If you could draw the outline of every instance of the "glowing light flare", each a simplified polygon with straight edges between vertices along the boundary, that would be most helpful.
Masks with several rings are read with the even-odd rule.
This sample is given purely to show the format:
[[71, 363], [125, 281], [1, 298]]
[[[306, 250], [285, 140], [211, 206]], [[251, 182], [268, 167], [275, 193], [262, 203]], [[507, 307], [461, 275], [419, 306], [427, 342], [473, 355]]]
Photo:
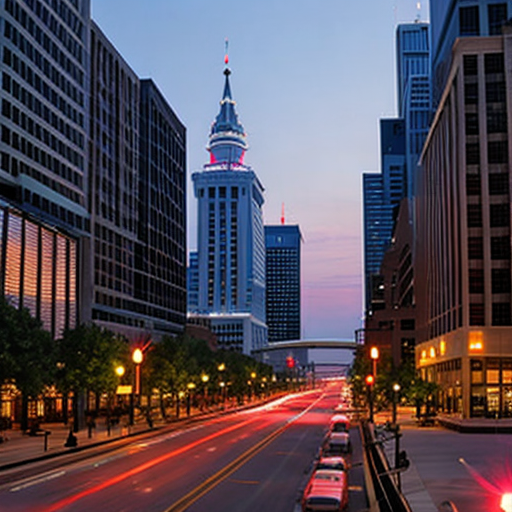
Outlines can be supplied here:
[[505, 512], [512, 512], [512, 493], [504, 493], [502, 496], [500, 504], [500, 508]]
[[133, 352], [132, 355], [132, 359], [135, 364], [139, 364], [142, 363], [143, 359], [143, 353], [141, 349], [140, 348], [136, 348]]
[[446, 342], [443, 340], [442, 340], [439, 347], [440, 355], [445, 355], [446, 351]]
[[377, 360], [379, 357], [379, 349], [376, 347], [371, 347], [370, 352], [370, 358], [374, 360]]
[[466, 468], [475, 481], [479, 484], [486, 490], [497, 495], [501, 495], [501, 490], [494, 485], [477, 472], [474, 468], [467, 463], [463, 458], [459, 458], [459, 462]]

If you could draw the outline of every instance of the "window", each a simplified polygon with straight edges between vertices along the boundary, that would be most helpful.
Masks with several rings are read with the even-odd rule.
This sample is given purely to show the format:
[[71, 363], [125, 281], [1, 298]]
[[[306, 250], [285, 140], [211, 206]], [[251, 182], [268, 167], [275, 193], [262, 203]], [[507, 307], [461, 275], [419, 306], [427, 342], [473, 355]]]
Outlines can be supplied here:
[[469, 323], [473, 326], [477, 326], [484, 325], [484, 304], [478, 303], [470, 303], [470, 316]]
[[506, 86], [504, 81], [495, 81], [491, 82], [486, 82], [485, 90], [486, 92], [486, 103], [504, 103], [506, 100]]
[[479, 10], [478, 6], [473, 6], [471, 7], [461, 7], [459, 10], [459, 34], [462, 36], [475, 36], [479, 35], [480, 30], [479, 25]]
[[479, 131], [478, 120], [478, 114], [474, 113], [466, 113], [466, 120], [465, 127], [466, 135], [478, 135]]
[[474, 83], [467, 83], [464, 86], [465, 105], [472, 104], [477, 104], [478, 102], [478, 84]]
[[507, 118], [506, 113], [502, 110], [496, 111], [488, 107], [487, 114], [487, 133], [507, 133]]
[[507, 19], [507, 3], [500, 3], [498, 4], [494, 4], [488, 5], [488, 13], [489, 31], [489, 35], [501, 35], [502, 26]]
[[491, 259], [496, 260], [502, 259], [509, 260], [510, 258], [510, 237], [506, 236], [500, 237], [491, 237]]
[[490, 74], [503, 73], [504, 71], [504, 62], [503, 53], [495, 53], [491, 54], [484, 54], [484, 67], [486, 75]]
[[488, 164], [495, 164], [508, 163], [508, 148], [507, 141], [488, 141]]
[[478, 165], [480, 162], [480, 157], [479, 144], [477, 143], [467, 143], [466, 146], [466, 164], [469, 165]]
[[510, 225], [510, 207], [508, 203], [504, 204], [490, 204], [490, 227], [506, 227]]
[[497, 195], [508, 194], [509, 190], [509, 175], [505, 173], [489, 173], [489, 195]]
[[475, 55], [464, 55], [463, 59], [464, 75], [467, 76], [472, 76], [477, 75], [478, 71], [478, 65], [477, 56]]
[[469, 293], [484, 293], [484, 274], [483, 269], [469, 269]]
[[215, 198], [215, 187], [209, 187], [208, 192], [208, 197], [212, 199]]
[[511, 293], [511, 272], [509, 268], [503, 269], [492, 269], [491, 279], [492, 287], [492, 293]]
[[511, 325], [511, 305], [508, 301], [504, 303], [492, 303], [492, 325], [496, 326]]
[[467, 227], [482, 227], [482, 209], [480, 204], [467, 204]]
[[467, 174], [466, 177], [466, 193], [469, 195], [480, 195], [481, 191], [480, 176], [479, 174]]

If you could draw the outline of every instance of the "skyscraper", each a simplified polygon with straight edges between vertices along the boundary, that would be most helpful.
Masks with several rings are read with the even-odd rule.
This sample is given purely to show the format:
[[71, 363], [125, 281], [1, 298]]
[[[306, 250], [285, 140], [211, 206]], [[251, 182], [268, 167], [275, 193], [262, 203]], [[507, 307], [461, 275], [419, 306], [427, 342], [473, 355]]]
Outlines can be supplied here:
[[418, 309], [421, 315], [419, 335], [422, 342], [416, 349], [416, 365], [423, 378], [439, 385], [438, 406], [448, 412], [461, 414], [465, 417], [511, 417], [512, 351], [510, 341], [512, 333], [511, 276], [511, 230], [510, 107], [512, 103], [512, 89], [507, 79], [511, 75], [512, 32], [510, 27], [505, 27], [503, 36], [461, 38], [454, 46], [449, 79], [443, 92], [422, 156], [418, 198], [417, 261], [416, 284]]
[[226, 66], [224, 91], [220, 105], [220, 111], [211, 129], [209, 141], [210, 163], [192, 175], [195, 195], [198, 200], [198, 314], [211, 315], [213, 329], [217, 336], [219, 346], [249, 354], [253, 349], [263, 347], [267, 342], [267, 328], [265, 322], [265, 254], [263, 221], [262, 217], [263, 187], [254, 171], [244, 163], [244, 156], [248, 147], [244, 130], [238, 119], [229, 81], [230, 71]]
[[405, 132], [403, 119], [382, 119], [380, 123], [381, 129], [381, 173], [363, 173], [364, 224], [364, 259], [366, 310], [371, 311], [372, 294], [384, 254], [390, 243], [398, 206], [405, 193]]
[[398, 108], [398, 116], [404, 119], [406, 136], [405, 141], [406, 163], [406, 194], [410, 201], [415, 194], [415, 180], [417, 163], [429, 126], [431, 116], [430, 97], [430, 54], [429, 27], [427, 23], [416, 22], [398, 25], [396, 32], [397, 86]]
[[301, 280], [300, 247], [302, 236], [298, 225], [266, 225], [265, 230], [266, 262], [266, 316], [268, 328], [268, 338], [269, 342], [300, 339], [301, 333]]
[[93, 321], [123, 335], [131, 339], [149, 335], [155, 340], [165, 334], [177, 334], [183, 331], [186, 318], [185, 204], [186, 130], [152, 80], [140, 80], [98, 26], [91, 22], [91, 109], [90, 113], [91, 131], [90, 189], [91, 227], [94, 245]]
[[512, 12], [512, 0], [501, 1], [493, 0], [430, 0], [430, 16], [432, 39], [432, 70], [433, 92], [433, 105], [436, 109], [439, 102], [446, 83], [451, 65], [451, 54], [453, 45], [456, 39], [460, 37], [487, 36], [500, 35], [503, 26]]

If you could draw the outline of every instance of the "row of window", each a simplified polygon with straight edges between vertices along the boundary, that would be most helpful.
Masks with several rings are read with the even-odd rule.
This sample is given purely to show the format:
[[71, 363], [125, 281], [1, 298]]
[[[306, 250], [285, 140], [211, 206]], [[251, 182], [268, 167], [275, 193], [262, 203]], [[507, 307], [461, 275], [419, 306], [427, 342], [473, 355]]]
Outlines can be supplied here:
[[[509, 162], [508, 147], [508, 142], [505, 140], [489, 140], [487, 143], [487, 164], [505, 164]], [[466, 145], [466, 165], [480, 165], [480, 144], [477, 142], [468, 142]]]
[[[489, 204], [489, 221], [490, 227], [510, 227], [510, 203], [505, 203], [503, 204]], [[467, 224], [469, 228], [477, 228], [483, 226], [482, 209], [482, 204], [467, 204]]]
[[[44, 0], [46, 4], [50, 6], [53, 10], [73, 32], [80, 40], [84, 40], [84, 26], [80, 18], [69, 9], [65, 2], [58, 0]], [[39, 0], [25, 0], [27, 4], [38, 14], [39, 9], [41, 12], [41, 18], [44, 22], [46, 16], [44, 7], [40, 5]], [[69, 0], [76, 10], [80, 12], [80, 0]]]
[[[510, 260], [511, 253], [510, 244], [510, 236], [492, 236], [490, 239], [490, 244], [491, 260]], [[484, 246], [483, 237], [477, 237], [468, 237], [468, 259], [483, 259], [484, 255]]]
[[[480, 17], [479, 6], [471, 6], [467, 7], [459, 7], [459, 34], [462, 36], [477, 36], [482, 35], [480, 32]], [[507, 21], [507, 3], [497, 3], [487, 5], [488, 13], [488, 35], [500, 35], [503, 24]]]
[[[79, 105], [83, 107], [85, 98], [81, 89], [72, 84], [66, 76], [62, 73], [22, 34], [12, 25], [7, 20], [5, 22], [4, 34], [7, 40], [10, 40], [47, 78], [65, 94]], [[70, 65], [75, 71], [72, 75], [79, 75], [80, 80], [78, 80], [79, 85], [83, 86], [83, 72], [68, 59]]]
[[[509, 195], [509, 173], [488, 173], [488, 191], [489, 195]], [[481, 195], [481, 182], [482, 176], [478, 173], [468, 173], [466, 176], [466, 191], [467, 195]]]
[[[4, 46], [3, 63], [10, 67], [25, 81], [32, 87], [50, 101], [54, 100], [61, 112], [69, 118], [74, 118], [74, 121], [80, 121], [77, 111], [56, 92], [53, 95], [51, 88], [33, 71], [31, 67], [27, 64], [8, 48]], [[57, 116], [54, 111], [49, 109], [40, 99], [35, 96], [27, 100], [28, 106], [32, 107], [33, 112], [59, 131], [73, 143], [83, 149], [84, 145], [84, 136], [72, 126]], [[25, 95], [28, 97], [32, 96], [32, 93], [26, 90]]]
[[[49, 29], [74, 57], [81, 65], [83, 62], [83, 54], [82, 47], [72, 35], [68, 32], [69, 27], [82, 41], [83, 33], [83, 24], [77, 16], [61, 1], [52, 1], [54, 11], [57, 12], [65, 24], [60, 23], [39, 0], [26, 0], [27, 4], [32, 11]], [[21, 23], [31, 34], [30, 26], [33, 22], [31, 18], [27, 15], [29, 27], [28, 29], [24, 20], [25, 14], [20, 6], [21, 16]], [[14, 16], [19, 20], [19, 15]]]
[[[492, 311], [491, 326], [507, 326], [512, 325], [512, 317], [511, 310], [512, 306], [510, 302], [496, 302], [492, 304]], [[469, 303], [469, 324], [472, 326], [482, 326], [486, 325], [485, 320], [485, 305], [482, 303]]]
[[[511, 293], [511, 270], [508, 268], [493, 268], [491, 271], [491, 287], [492, 293]], [[476, 269], [469, 269], [469, 293], [484, 294], [484, 269], [478, 268]]]

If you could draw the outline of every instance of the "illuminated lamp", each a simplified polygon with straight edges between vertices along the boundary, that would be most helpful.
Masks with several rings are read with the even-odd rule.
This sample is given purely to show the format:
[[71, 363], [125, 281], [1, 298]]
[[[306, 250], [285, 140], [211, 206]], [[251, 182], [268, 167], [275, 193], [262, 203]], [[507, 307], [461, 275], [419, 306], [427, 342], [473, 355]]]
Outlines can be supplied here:
[[374, 376], [370, 374], [371, 375], [367, 375], [365, 380], [367, 385], [370, 386], [372, 386], [374, 383]]
[[436, 352], [435, 347], [430, 347], [429, 354], [430, 358], [435, 358], [436, 356]]
[[446, 343], [443, 339], [440, 343], [440, 348], [439, 346], [440, 351], [440, 355], [445, 355], [446, 351]]

